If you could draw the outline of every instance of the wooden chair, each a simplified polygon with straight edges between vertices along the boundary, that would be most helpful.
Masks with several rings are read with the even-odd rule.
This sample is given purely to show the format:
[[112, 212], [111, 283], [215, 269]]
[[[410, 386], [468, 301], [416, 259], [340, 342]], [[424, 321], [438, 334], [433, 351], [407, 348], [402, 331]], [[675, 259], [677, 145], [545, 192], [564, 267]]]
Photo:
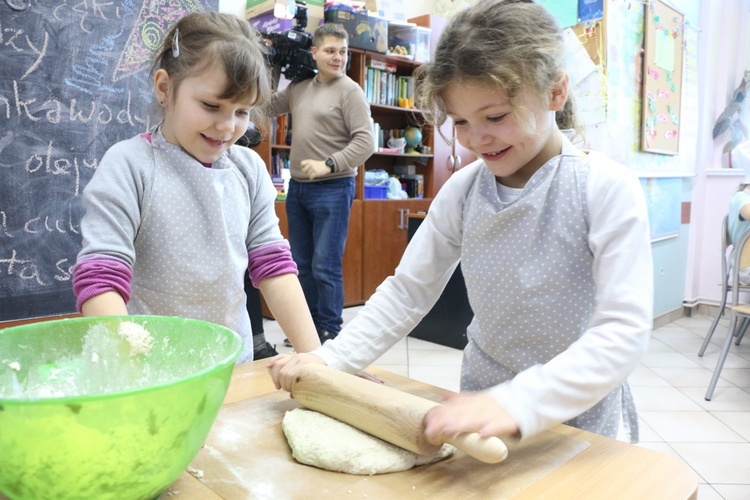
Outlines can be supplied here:
[[731, 266], [729, 266], [726, 250], [730, 247], [727, 225], [727, 217], [725, 216], [722, 227], [722, 250], [723, 296], [721, 305], [705, 339], [698, 356], [703, 355], [718, 322], [719, 318], [723, 313], [729, 290], [732, 294], [732, 308], [730, 314], [730, 322], [726, 338], [718, 359], [714, 372], [705, 397], [706, 401], [711, 399], [733, 340], [736, 339], [736, 345], [740, 342], [750, 322], [750, 304], [739, 304], [739, 291], [750, 291], [750, 286], [744, 285], [739, 285], [739, 271], [750, 266], [750, 229], [746, 230], [741, 236], [739, 241], [734, 244], [734, 251], [731, 257]]

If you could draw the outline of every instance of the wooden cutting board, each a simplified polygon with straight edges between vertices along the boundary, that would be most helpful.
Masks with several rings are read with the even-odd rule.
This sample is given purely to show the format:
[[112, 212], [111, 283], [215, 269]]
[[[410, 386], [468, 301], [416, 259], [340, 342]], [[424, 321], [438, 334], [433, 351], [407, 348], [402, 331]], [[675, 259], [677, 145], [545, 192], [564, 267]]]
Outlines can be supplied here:
[[[204, 447], [191, 464], [203, 483], [222, 497], [229, 499], [299, 499], [322, 498], [330, 499], [437, 498], [507, 498], [516, 494], [573, 457], [589, 446], [588, 442], [550, 430], [519, 444], [508, 443], [509, 457], [499, 464], [485, 464], [459, 452], [447, 460], [402, 472], [371, 476], [357, 476], [327, 471], [298, 463], [292, 457], [281, 427], [284, 413], [299, 406], [286, 392], [277, 391], [257, 397], [225, 405], [211, 431]], [[173, 496], [187, 498], [184, 491]]]

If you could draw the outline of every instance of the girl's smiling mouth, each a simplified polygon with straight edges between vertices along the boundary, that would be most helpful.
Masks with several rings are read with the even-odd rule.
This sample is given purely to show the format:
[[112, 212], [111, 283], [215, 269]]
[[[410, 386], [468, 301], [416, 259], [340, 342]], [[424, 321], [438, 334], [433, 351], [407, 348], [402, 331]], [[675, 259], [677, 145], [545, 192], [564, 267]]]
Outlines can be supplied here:
[[500, 159], [505, 156], [507, 152], [511, 149], [511, 146], [508, 147], [498, 152], [486, 153], [481, 153], [481, 155], [484, 160], [493, 161]]
[[205, 135], [201, 134], [201, 135], [206, 142], [210, 145], [214, 146], [215, 147], [222, 147], [227, 141], [213, 139]]

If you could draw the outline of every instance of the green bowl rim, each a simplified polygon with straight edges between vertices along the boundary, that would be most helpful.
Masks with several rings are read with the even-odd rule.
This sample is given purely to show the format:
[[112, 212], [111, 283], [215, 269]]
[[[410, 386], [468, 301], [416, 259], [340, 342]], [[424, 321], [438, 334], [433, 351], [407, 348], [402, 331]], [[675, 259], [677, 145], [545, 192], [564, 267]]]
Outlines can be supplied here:
[[213, 366], [185, 377], [145, 387], [105, 393], [72, 396], [54, 397], [43, 397], [31, 399], [15, 398], [4, 398], [0, 396], [0, 405], [11, 405], [20, 403], [36, 405], [53, 403], [58, 404], [66, 404], [106, 399], [125, 396], [136, 393], [147, 393], [187, 383], [212, 372], [218, 372], [234, 364], [242, 353], [243, 340], [238, 334], [229, 328], [219, 324], [197, 319], [172, 316], [148, 315], [121, 315], [117, 316], [97, 316], [66, 318], [33, 323], [0, 329], [0, 336], [10, 330], [14, 331], [37, 327], [42, 324], [81, 322], [92, 322], [96, 320], [131, 320], [135, 318], [141, 320], [156, 319], [160, 320], [169, 319], [175, 319], [186, 322], [207, 324], [227, 331], [239, 342], [234, 352]]

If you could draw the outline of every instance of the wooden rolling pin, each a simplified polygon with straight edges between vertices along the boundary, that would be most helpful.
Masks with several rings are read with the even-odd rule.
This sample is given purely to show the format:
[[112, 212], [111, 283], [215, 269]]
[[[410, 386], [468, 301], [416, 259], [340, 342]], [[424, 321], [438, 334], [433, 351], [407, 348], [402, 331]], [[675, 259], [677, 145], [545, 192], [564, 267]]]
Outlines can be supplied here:
[[[306, 408], [320, 412], [395, 445], [421, 455], [435, 454], [443, 444], [429, 443], [424, 434], [424, 418], [428, 411], [440, 404], [429, 400], [318, 364], [310, 364], [302, 367], [292, 384], [292, 397]], [[483, 437], [476, 433], [461, 433], [445, 441], [480, 461], [488, 463], [499, 463], [507, 457], [508, 451], [503, 441], [496, 437]]]

